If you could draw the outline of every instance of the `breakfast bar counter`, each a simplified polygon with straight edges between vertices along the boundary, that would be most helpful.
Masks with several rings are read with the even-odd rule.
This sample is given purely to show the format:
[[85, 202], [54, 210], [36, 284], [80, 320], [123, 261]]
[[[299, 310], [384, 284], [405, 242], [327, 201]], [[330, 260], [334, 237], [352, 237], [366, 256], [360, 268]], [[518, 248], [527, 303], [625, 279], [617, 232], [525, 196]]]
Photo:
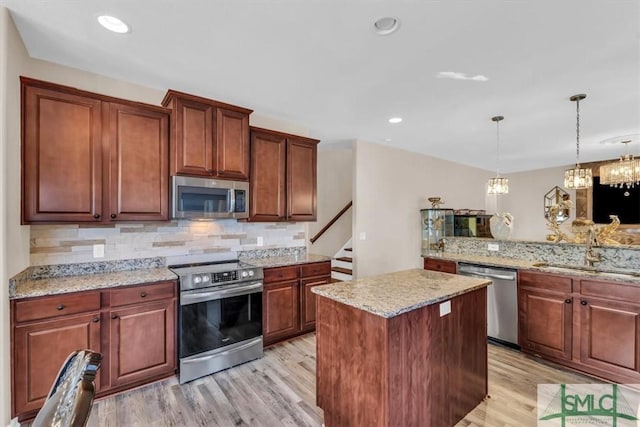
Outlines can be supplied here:
[[487, 352], [486, 287], [491, 281], [426, 270], [414, 269], [313, 288], [317, 306], [317, 405], [324, 410], [325, 427], [353, 425], [382, 426], [453, 426], [487, 396]]

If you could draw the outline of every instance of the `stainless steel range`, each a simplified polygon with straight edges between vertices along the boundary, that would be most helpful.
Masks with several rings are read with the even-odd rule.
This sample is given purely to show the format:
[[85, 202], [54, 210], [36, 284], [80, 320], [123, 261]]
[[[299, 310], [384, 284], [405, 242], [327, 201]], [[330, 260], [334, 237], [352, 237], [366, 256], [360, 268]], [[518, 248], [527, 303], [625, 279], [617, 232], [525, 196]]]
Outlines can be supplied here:
[[236, 260], [211, 263], [187, 264], [169, 266], [171, 270], [179, 276], [180, 284], [179, 335], [179, 383], [183, 383], [263, 356], [262, 323], [262, 305], [263, 273], [262, 268], [249, 267], [245, 268]]

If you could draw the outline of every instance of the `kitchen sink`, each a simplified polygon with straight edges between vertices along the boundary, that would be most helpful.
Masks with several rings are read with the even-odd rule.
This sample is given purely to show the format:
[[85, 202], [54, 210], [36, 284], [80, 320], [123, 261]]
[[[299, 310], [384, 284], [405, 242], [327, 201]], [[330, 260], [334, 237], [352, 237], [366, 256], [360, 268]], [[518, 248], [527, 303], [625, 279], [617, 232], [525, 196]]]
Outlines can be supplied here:
[[591, 266], [581, 265], [568, 265], [541, 262], [532, 264], [533, 267], [537, 267], [568, 273], [579, 271], [587, 272], [596, 274], [600, 274], [608, 276], [625, 278], [623, 277], [640, 277], [640, 272], [632, 270], [604, 269]]

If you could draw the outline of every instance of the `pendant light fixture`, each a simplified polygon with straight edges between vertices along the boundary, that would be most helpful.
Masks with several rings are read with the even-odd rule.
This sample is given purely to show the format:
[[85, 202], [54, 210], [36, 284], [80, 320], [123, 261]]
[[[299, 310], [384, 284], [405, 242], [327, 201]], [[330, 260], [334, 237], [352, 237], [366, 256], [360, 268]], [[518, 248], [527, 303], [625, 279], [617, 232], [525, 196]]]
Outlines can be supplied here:
[[640, 184], [640, 160], [635, 158], [628, 153], [628, 145], [632, 140], [626, 140], [620, 142], [626, 145], [625, 146], [626, 155], [620, 157], [619, 161], [606, 164], [600, 167], [600, 184], [622, 188], [625, 186], [629, 188], [635, 187], [636, 184]]
[[579, 131], [580, 127], [579, 116], [579, 105], [580, 101], [586, 98], [586, 94], [578, 94], [570, 97], [571, 102], [576, 102], [576, 164], [575, 168], [565, 170], [564, 177], [564, 187], [568, 189], [572, 189], [576, 190], [589, 188], [593, 186], [592, 170], [587, 168], [581, 168], [579, 161]]
[[497, 134], [496, 157], [496, 177], [488, 179], [487, 190], [487, 194], [506, 194], [509, 192], [508, 179], [500, 176], [499, 171], [499, 146], [500, 142], [499, 133], [499, 122], [505, 118], [502, 116], [495, 116], [490, 119], [496, 123]]

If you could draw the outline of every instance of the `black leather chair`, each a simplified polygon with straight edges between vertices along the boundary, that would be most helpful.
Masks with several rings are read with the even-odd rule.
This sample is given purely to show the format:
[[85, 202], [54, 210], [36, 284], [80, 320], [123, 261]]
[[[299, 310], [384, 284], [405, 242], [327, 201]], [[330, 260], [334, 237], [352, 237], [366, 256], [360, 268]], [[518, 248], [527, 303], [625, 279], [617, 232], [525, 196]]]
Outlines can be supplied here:
[[84, 427], [90, 415], [95, 392], [94, 380], [102, 359], [102, 354], [87, 350], [79, 350], [71, 354], [63, 364], [44, 405], [32, 423], [32, 427]]

